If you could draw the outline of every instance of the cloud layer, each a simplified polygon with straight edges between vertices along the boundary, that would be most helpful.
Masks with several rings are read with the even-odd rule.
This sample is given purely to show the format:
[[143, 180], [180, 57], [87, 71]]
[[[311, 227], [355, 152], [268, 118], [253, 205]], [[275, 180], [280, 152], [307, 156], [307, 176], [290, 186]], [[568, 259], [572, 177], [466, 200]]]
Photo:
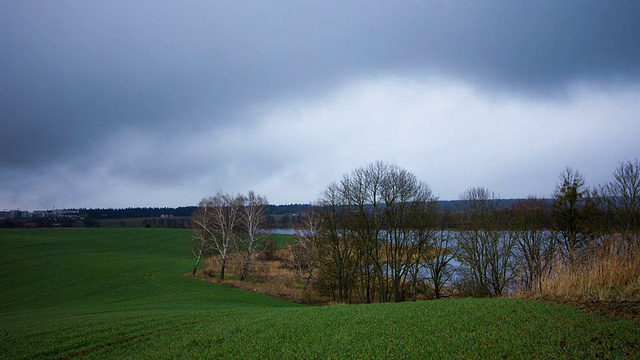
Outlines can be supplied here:
[[428, 182], [441, 198], [455, 198], [469, 186], [487, 186], [504, 197], [549, 196], [560, 171], [569, 164], [583, 171], [591, 184], [607, 181], [618, 162], [638, 157], [640, 61], [640, 26], [635, 18], [640, 6], [631, 0], [611, 3], [584, 1], [526, 3], [489, 1], [460, 4], [436, 2], [302, 4], [294, 1], [242, 3], [111, 2], [107, 3], [29, 1], [0, 4], [0, 114], [3, 129], [0, 133], [0, 207], [48, 208], [63, 201], [68, 207], [188, 206], [219, 189], [244, 192], [254, 189], [276, 203], [309, 202], [330, 182], [359, 166], [379, 159], [403, 166]]

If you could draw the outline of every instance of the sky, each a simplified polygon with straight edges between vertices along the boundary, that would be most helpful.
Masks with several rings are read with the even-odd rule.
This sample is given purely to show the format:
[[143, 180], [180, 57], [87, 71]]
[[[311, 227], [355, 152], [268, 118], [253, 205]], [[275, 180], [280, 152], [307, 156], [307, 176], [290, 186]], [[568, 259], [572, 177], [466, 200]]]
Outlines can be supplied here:
[[312, 203], [327, 186], [353, 170], [379, 160], [402, 167], [422, 179], [441, 200], [453, 200], [470, 187], [485, 187], [501, 198], [550, 197], [562, 171], [569, 166], [583, 173], [589, 186], [607, 183], [618, 164], [640, 158], [640, 1], [542, 1], [294, 1], [0, 1], [0, 209], [102, 208], [191, 206], [219, 191], [234, 194], [255, 191], [273, 204]]

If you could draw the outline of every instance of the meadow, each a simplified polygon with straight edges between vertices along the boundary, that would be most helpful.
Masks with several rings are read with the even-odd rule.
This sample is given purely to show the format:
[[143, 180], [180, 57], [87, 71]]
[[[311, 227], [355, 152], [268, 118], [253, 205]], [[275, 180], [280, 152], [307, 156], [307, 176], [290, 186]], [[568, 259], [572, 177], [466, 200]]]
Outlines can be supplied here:
[[80, 229], [0, 230], [0, 357], [5, 359], [144, 358], [259, 358], [263, 359], [364, 358], [640, 358], [640, 322], [604, 317], [566, 306], [515, 299], [465, 299], [345, 306], [304, 306], [213, 283], [205, 282], [186, 276], [194, 266], [188, 250], [189, 229]]

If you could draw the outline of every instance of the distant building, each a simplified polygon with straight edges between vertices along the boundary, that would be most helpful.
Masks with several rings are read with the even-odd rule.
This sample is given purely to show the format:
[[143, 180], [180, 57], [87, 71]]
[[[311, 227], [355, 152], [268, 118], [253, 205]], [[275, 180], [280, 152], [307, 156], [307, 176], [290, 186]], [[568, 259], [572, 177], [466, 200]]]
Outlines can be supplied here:
[[47, 211], [33, 211], [31, 217], [34, 218], [43, 218], [47, 217]]
[[17, 210], [9, 210], [5, 209], [5, 210], [0, 211], [0, 218], [9, 219], [17, 219], [40, 218], [44, 218], [49, 216], [50, 212], [44, 211], [33, 211], [33, 212], [16, 209]]

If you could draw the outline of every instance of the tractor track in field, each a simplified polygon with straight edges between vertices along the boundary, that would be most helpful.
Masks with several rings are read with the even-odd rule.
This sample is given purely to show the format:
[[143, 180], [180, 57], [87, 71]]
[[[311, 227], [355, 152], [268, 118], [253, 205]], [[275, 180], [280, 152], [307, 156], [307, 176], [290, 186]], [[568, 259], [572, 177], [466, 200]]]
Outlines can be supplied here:
[[[197, 321], [194, 321], [177, 324], [173, 326], [127, 337], [101, 344], [88, 349], [67, 354], [61, 357], [55, 358], [58, 360], [65, 360], [74, 359], [87, 356], [91, 354], [111, 347], [128, 343], [162, 333], [175, 330], [192, 325], [206, 322], [208, 320], [201, 320]], [[240, 311], [232, 311], [218, 316], [219, 318], [223, 318], [231, 316], [239, 312]]]
[[164, 288], [164, 289], [172, 291], [181, 291], [178, 287], [168, 284], [157, 279], [155, 276], [175, 269], [181, 264], [177, 261], [174, 265], [169, 268], [159, 271], [151, 273], [148, 273], [143, 277], [146, 282], [153, 285]]
[[165, 332], [178, 329], [182, 327], [192, 325], [198, 323], [205, 322], [204, 321], [196, 321], [184, 323], [179, 324], [172, 327], [161, 329], [156, 330], [149, 332], [136, 335], [106, 343], [98, 345], [92, 348], [68, 354], [62, 357], [56, 358], [59, 360], [63, 360], [74, 359], [80, 357], [88, 356], [89, 354], [97, 352], [104, 349], [138, 340], [139, 339], [144, 338]]

